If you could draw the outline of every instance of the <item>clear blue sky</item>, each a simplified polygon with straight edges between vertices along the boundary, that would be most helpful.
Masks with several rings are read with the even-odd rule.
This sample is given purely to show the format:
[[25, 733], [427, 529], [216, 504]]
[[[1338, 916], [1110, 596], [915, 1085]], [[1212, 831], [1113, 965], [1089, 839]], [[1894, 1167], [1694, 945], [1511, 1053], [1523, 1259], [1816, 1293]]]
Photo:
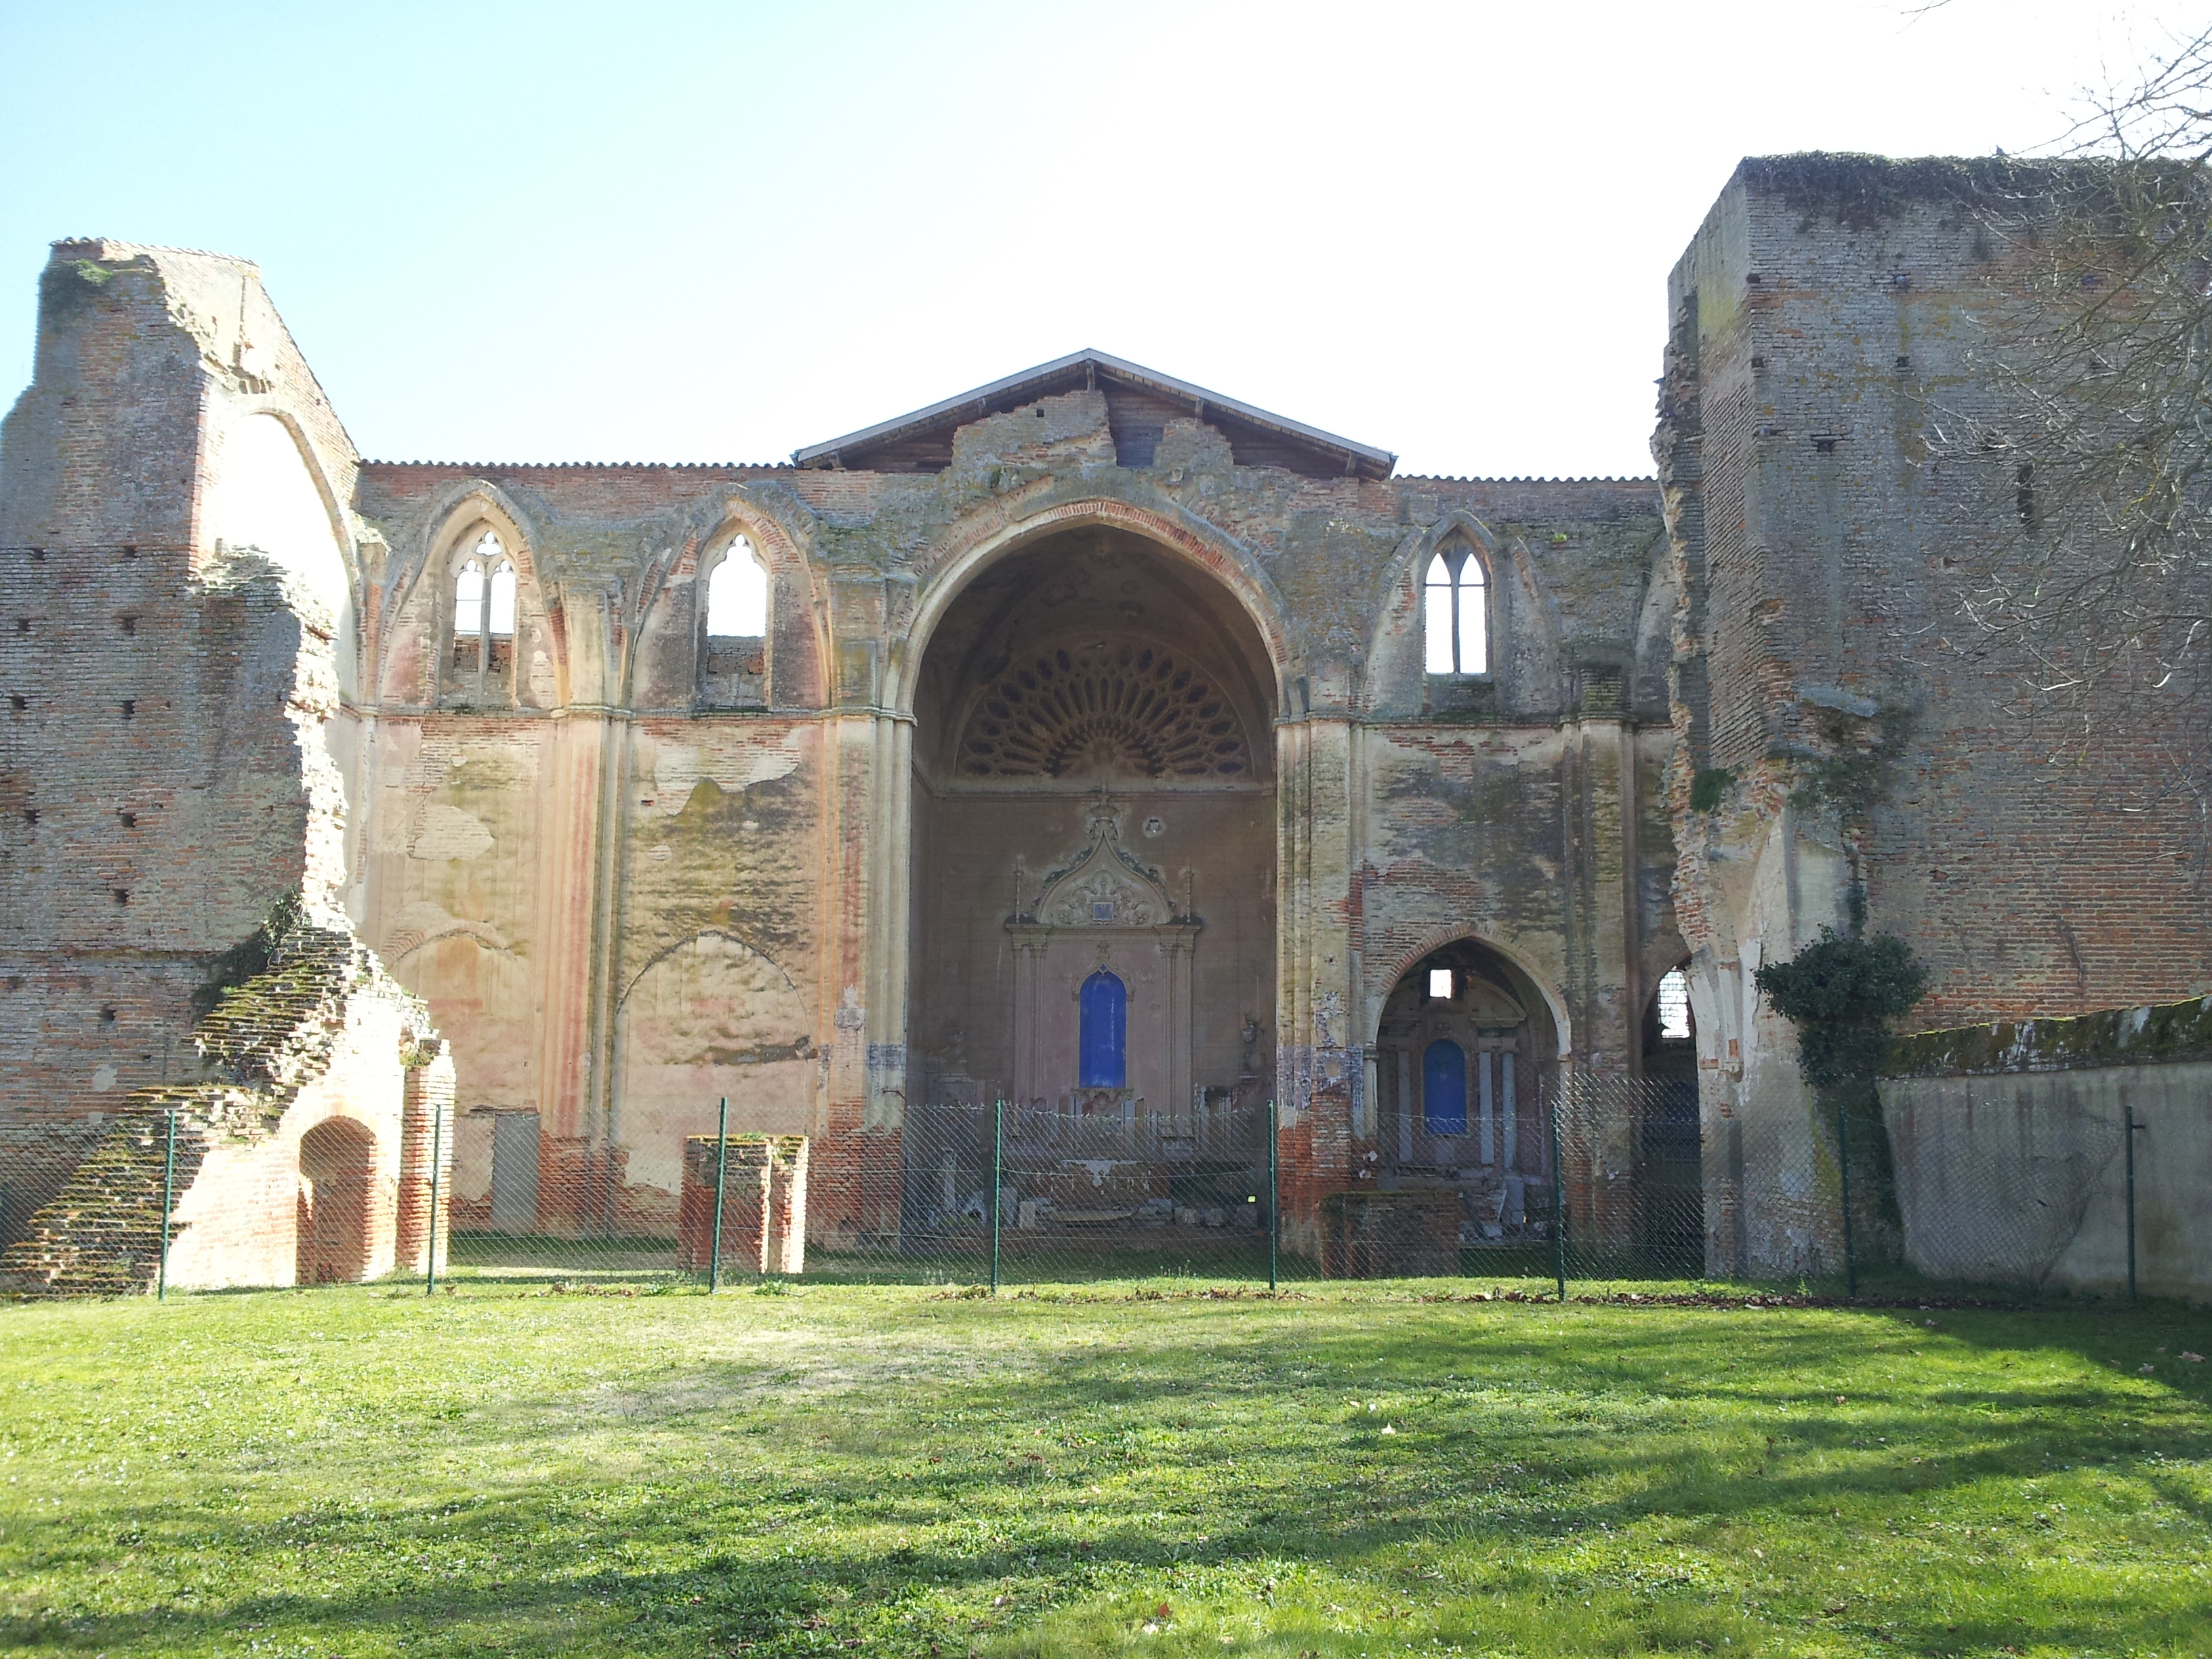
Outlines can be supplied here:
[[1819, 147], [1904, 154], [2028, 149], [2052, 137], [2077, 87], [2125, 64], [2192, 8], [2039, 0], [1637, 4], [888, 4], [240, 3], [0, 3], [0, 397], [28, 380], [37, 274], [50, 240], [87, 233], [252, 257], [362, 450], [397, 459], [766, 460], [1088, 344], [1398, 453], [1402, 471], [1500, 475], [1645, 473], [1668, 271], [1740, 155]]

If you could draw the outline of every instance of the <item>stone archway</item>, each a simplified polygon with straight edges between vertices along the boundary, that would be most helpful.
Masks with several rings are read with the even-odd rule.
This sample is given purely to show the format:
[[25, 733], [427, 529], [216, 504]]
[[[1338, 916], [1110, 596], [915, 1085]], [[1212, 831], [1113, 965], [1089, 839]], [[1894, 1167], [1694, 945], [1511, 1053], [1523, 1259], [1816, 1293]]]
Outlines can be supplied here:
[[1212, 1102], [1272, 1091], [1272, 1042], [1253, 1042], [1249, 1026], [1272, 1038], [1275, 1006], [1275, 658], [1240, 594], [1182, 551], [1114, 525], [1086, 521], [1050, 532], [992, 562], [935, 613], [915, 678], [907, 1101], [1060, 1101], [1079, 1089], [1076, 1032], [1081, 983], [1104, 965], [1127, 985], [1128, 1111], [1178, 1120]]
[[368, 1127], [350, 1119], [335, 1116], [310, 1129], [300, 1140], [295, 1282], [302, 1285], [360, 1282], [368, 1276], [378, 1189], [375, 1135]]
[[1449, 1185], [1461, 1191], [1467, 1224], [1477, 1238], [1500, 1240], [1532, 1235], [1549, 1212], [1552, 1154], [1544, 1103], [1559, 1066], [1559, 1035], [1545, 989], [1501, 952], [1472, 938], [1462, 938], [1431, 948], [1407, 968], [1385, 1001], [1376, 1044], [1376, 1127], [1382, 1181], [1387, 1185]]

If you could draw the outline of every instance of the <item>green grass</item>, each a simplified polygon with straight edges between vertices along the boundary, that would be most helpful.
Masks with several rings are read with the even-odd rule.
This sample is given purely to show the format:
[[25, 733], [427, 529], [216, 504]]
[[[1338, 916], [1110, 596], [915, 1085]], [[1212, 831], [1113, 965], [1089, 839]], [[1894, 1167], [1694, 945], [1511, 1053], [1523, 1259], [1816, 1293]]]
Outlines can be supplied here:
[[2212, 1368], [2179, 1357], [2212, 1351], [2212, 1316], [2173, 1309], [2028, 1314], [1423, 1303], [1413, 1289], [1319, 1287], [1284, 1299], [1062, 1291], [1002, 1296], [799, 1285], [780, 1293], [407, 1296], [379, 1288], [0, 1310], [0, 1652], [52, 1654], [1255, 1655], [1462, 1654], [2205, 1654], [2212, 1651]]

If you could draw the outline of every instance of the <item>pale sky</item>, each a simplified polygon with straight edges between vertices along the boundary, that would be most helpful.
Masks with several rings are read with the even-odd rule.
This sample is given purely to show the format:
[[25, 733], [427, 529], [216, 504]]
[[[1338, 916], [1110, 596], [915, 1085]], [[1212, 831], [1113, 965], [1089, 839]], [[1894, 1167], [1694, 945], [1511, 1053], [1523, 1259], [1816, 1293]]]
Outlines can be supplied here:
[[2056, 137], [2081, 84], [2126, 67], [2203, 10], [2160, 1], [1951, 0], [1929, 10], [1874, 0], [1653, 4], [1102, 4], [379, 3], [369, 5], [0, 2], [0, 397], [29, 379], [37, 276], [50, 240], [79, 234], [215, 250], [252, 258], [358, 446], [385, 459], [767, 461], [1082, 347], [1091, 346], [1401, 455], [1400, 471], [1498, 476], [1646, 474], [1668, 272], [1741, 155], [1820, 148], [1912, 154], [2032, 150]]

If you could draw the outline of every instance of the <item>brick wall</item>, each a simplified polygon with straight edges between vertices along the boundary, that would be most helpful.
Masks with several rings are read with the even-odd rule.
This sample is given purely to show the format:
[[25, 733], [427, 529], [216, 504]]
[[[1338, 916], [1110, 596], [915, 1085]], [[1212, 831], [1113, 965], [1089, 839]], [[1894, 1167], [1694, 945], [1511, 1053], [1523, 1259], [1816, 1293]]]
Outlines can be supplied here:
[[[2179, 701], [2117, 697], [2090, 711], [2097, 740], [2075, 751], [2012, 707], [2021, 665], [1989, 649], [1961, 606], [1970, 571], [2020, 532], [2012, 483], [1940, 441], [1945, 414], [2002, 415], [2002, 318], [2017, 294], [2017, 266], [1963, 164], [1811, 155], [1743, 163], [1672, 276], [1673, 329], [1656, 441], [1674, 552], [1674, 754], [1668, 768], [1680, 927], [1692, 949], [1707, 1118], [1709, 1204], [1717, 1266], [1772, 1248], [1776, 1266], [1835, 1251], [1818, 1215], [1782, 1216], [1777, 1170], [1818, 1163], [1820, 1132], [1796, 1074], [1791, 1034], [1746, 988], [1759, 962], [1787, 959], [1823, 925], [1844, 925], [1852, 884], [1863, 884], [1869, 927], [1900, 935], [1934, 971], [1929, 994], [1911, 1020], [1921, 1026], [2170, 999], [2212, 985], [2212, 895], [2193, 878], [2202, 833], [2179, 793], [2154, 787], [2181, 733]], [[1905, 733], [1895, 781], [1863, 811], [1810, 809], [1792, 795], [1810, 763], [1873, 747], [1888, 718]], [[1689, 789], [1700, 769], [1721, 768], [1733, 777], [1714, 811], [1692, 811]]]

